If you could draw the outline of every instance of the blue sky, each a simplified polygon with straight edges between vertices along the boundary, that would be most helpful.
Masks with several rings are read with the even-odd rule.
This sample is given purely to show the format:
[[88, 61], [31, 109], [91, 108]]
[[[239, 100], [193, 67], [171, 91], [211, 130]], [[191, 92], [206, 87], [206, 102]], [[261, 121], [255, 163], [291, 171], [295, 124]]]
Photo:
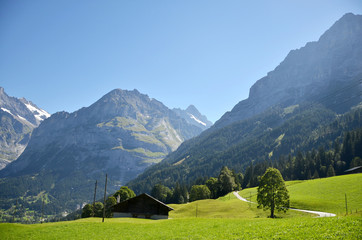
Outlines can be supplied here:
[[294, 1], [246, 0], [231, 0], [223, 1], [201, 0], [181, 1], [159, 0], [76, 1], [72, 0], [52, 1], [24, 1], [0, 0], [0, 84], [10, 96], [24, 97], [51, 113], [62, 111], [72, 112], [82, 107], [89, 106], [108, 92], [116, 88], [132, 90], [137, 89], [141, 92], [164, 103], [168, 108], [179, 107], [185, 109], [189, 104], [193, 104], [213, 122], [219, 119], [226, 111], [230, 111], [235, 104], [248, 97], [249, 89], [256, 81], [271, 71], [283, 60], [290, 50], [300, 48], [310, 41], [315, 41], [336, 21], [346, 13], [362, 14], [362, 5], [360, 0], [298, 0]]

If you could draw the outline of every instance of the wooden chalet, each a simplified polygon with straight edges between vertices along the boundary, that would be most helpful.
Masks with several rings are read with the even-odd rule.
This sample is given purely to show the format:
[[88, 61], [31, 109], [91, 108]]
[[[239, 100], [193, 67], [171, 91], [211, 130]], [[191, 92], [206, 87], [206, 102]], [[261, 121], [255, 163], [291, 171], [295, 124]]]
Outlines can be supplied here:
[[168, 215], [169, 211], [173, 210], [173, 209], [160, 201], [145, 193], [137, 196], [133, 198], [126, 200], [115, 205], [112, 209], [113, 213], [113, 217], [117, 218], [118, 217], [132, 217], [137, 218], [160, 219], [168, 219]]

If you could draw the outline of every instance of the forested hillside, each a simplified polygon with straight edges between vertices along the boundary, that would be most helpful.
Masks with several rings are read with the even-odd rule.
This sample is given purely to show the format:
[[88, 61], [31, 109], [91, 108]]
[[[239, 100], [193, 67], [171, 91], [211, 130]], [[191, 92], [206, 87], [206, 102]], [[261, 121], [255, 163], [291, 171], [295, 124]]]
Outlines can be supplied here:
[[[171, 187], [178, 183], [191, 184], [200, 177], [204, 179], [217, 175], [222, 166], [227, 166], [237, 172], [246, 172], [245, 183], [249, 182], [247, 169], [251, 163], [256, 164], [260, 162], [274, 162], [285, 156], [295, 156], [299, 151], [305, 153], [314, 149], [323, 148], [327, 150], [331, 148], [334, 142], [341, 144], [345, 133], [362, 127], [362, 110], [357, 108], [343, 115], [338, 115], [319, 105], [307, 104], [303, 106], [295, 106], [286, 108], [274, 107], [267, 112], [254, 118], [236, 123], [212, 133], [205, 132], [200, 136], [182, 144], [178, 151], [172, 153], [161, 163], [149, 168], [137, 178], [129, 183], [129, 187], [138, 192], [149, 192], [156, 183]], [[352, 159], [343, 159], [343, 171], [348, 168]], [[320, 166], [329, 167], [325, 165], [330, 160]], [[252, 181], [252, 187], [257, 183]], [[311, 170], [311, 176], [315, 172]]]

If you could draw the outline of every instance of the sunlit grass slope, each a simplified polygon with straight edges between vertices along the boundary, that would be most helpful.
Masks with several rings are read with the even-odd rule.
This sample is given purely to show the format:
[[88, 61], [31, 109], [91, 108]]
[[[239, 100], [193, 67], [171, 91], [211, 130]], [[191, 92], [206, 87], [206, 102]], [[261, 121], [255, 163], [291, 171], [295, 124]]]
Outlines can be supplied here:
[[[225, 196], [218, 199], [213, 199], [201, 200], [185, 204], [173, 204], [169, 205], [175, 210], [170, 212], [170, 218], [190, 218], [194, 217], [203, 218], [266, 218], [270, 213], [257, 208], [254, 204], [249, 204], [238, 199], [231, 193], [230, 193]], [[278, 217], [286, 218], [298, 216], [309, 216], [308, 214], [297, 212], [292, 211], [285, 213], [277, 213]]]
[[[358, 174], [353, 174], [320, 179], [301, 181], [295, 181], [285, 182], [290, 193], [291, 207], [303, 209], [329, 212], [339, 214], [345, 214], [345, 193], [347, 196], [347, 204], [349, 212], [359, 210], [357, 211], [362, 211], [362, 173]], [[257, 188], [243, 189], [239, 194], [245, 198], [249, 199], [251, 195], [251, 201], [256, 202]]]
[[[106, 219], [103, 224], [100, 218], [81, 219], [76, 221], [28, 225], [4, 223], [0, 225], [0, 239], [114, 239], [252, 239], [362, 239], [362, 221], [361, 212], [345, 217], [321, 218], [312, 218], [307, 214], [290, 211], [286, 214], [279, 214], [277, 219], [267, 218], [268, 212], [256, 208], [256, 204], [251, 204], [238, 200], [231, 193], [216, 200], [205, 200], [179, 205], [171, 205], [175, 210], [171, 212], [169, 220], [153, 220], [124, 218]], [[335, 209], [339, 209], [338, 205], [331, 204], [323, 209], [317, 209], [321, 206], [314, 201], [322, 201], [326, 204], [330, 204], [328, 199], [342, 188], [351, 196], [351, 206], [360, 204], [359, 192], [354, 190], [359, 188], [362, 174], [309, 181], [300, 181], [286, 182], [290, 191], [293, 206], [303, 208], [298, 201], [303, 202], [305, 208], [329, 211]], [[241, 195], [247, 198], [251, 192], [252, 201], [255, 201], [256, 188], [241, 191]], [[356, 187], [345, 187], [353, 185]]]
[[168, 239], [360, 239], [362, 235], [361, 223], [361, 217], [351, 217], [329, 218], [303, 218], [271, 219], [267, 218], [259, 219], [218, 219], [192, 218], [161, 220], [129, 219], [106, 219], [103, 224], [99, 218], [82, 219], [75, 221], [29, 225], [13, 224], [0, 224], [0, 239], [68, 239]]

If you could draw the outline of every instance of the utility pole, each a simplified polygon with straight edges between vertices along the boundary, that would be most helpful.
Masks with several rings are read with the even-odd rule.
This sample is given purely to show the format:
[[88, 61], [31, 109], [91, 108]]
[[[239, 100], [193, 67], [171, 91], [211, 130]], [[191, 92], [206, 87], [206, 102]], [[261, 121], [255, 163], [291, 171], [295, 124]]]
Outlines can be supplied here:
[[104, 222], [105, 214], [105, 210], [106, 204], [105, 203], [106, 199], [106, 195], [107, 183], [107, 174], [106, 174], [105, 189], [104, 196], [103, 211], [103, 217], [102, 222]]
[[348, 211], [347, 202], [347, 197], [345, 192], [345, 203], [346, 211], [346, 215], [348, 215]]
[[13, 223], [15, 221], [15, 217], [16, 211], [18, 207], [18, 199], [16, 202], [16, 205], [14, 209], [13, 216]]
[[97, 181], [96, 179], [95, 186], [94, 194], [93, 209], [93, 213], [92, 214], [94, 218], [95, 212], [95, 203], [96, 195], [97, 185]]
[[43, 220], [43, 216], [44, 202], [44, 197], [42, 197], [42, 202], [41, 215], [40, 223], [42, 224]]

